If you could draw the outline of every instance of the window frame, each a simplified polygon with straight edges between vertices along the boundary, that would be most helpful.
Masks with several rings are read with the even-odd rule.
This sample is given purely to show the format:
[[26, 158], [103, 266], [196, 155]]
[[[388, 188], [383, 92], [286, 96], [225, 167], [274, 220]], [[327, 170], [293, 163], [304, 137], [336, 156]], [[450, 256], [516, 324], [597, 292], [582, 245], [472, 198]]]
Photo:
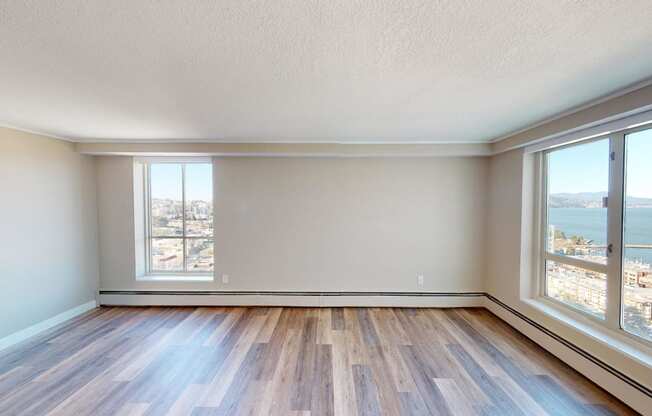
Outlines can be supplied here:
[[[150, 278], [158, 276], [167, 277], [179, 276], [202, 277], [212, 277], [215, 271], [189, 271], [187, 267], [188, 263], [187, 254], [187, 240], [195, 239], [212, 241], [214, 247], [215, 241], [214, 227], [211, 237], [201, 236], [188, 236], [186, 228], [186, 174], [185, 176], [186, 165], [193, 164], [207, 164], [211, 165], [211, 175], [213, 175], [213, 166], [211, 158], [197, 157], [182, 158], [158, 157], [142, 158], [137, 161], [143, 164], [143, 202], [144, 210], [143, 214], [145, 248], [144, 252], [145, 276]], [[151, 206], [151, 164], [174, 164], [181, 165], [182, 213], [182, 236], [153, 236], [152, 229]], [[182, 239], [183, 261], [183, 270], [179, 271], [159, 270], [152, 269], [152, 243], [154, 239]], [[214, 204], [214, 189], [211, 189], [211, 203]], [[213, 265], [214, 263], [214, 253], [213, 255]], [[210, 182], [213, 183], [213, 177]]]
[[[609, 142], [609, 152], [611, 152], [611, 142], [609, 133], [592, 138], [552, 147], [541, 151], [541, 189], [539, 202], [541, 206], [541, 221], [539, 225], [539, 259], [538, 266], [540, 277], [539, 281], [540, 285], [539, 292], [545, 299], [588, 318], [594, 321], [602, 324], [607, 321], [609, 305], [608, 298], [609, 283], [610, 277], [608, 273], [608, 269], [609, 259], [607, 265], [588, 261], [568, 256], [563, 256], [548, 252], [547, 248], [548, 218], [548, 171], [549, 167], [548, 158], [550, 153], [561, 150], [579, 146], [607, 139]], [[546, 262], [551, 261], [566, 264], [599, 273], [607, 275], [607, 296], [605, 312], [605, 318], [603, 319], [552, 297], [547, 295], [547, 285]], [[608, 175], [610, 188], [612, 169], [609, 163], [610, 171]], [[609, 228], [609, 218], [607, 218], [607, 240], [609, 240], [608, 230]]]
[[[588, 138], [552, 146], [536, 151], [537, 159], [537, 179], [538, 189], [535, 193], [536, 214], [539, 218], [536, 222], [536, 241], [534, 246], [537, 253], [535, 264], [536, 270], [535, 277], [538, 296], [569, 315], [582, 317], [647, 346], [652, 346], [652, 340], [637, 335], [626, 330], [624, 326], [623, 300], [624, 292], [623, 288], [624, 222], [626, 175], [626, 135], [652, 129], [652, 124], [646, 123], [641, 125], [605, 133]], [[550, 153], [566, 148], [579, 146], [604, 139], [609, 140], [609, 161], [607, 215], [607, 246], [611, 245], [611, 251], [606, 250], [607, 264], [601, 264], [571, 257], [563, 256], [548, 252], [547, 247], [548, 219], [548, 158]], [[546, 261], [553, 261], [605, 274], [606, 278], [606, 305], [604, 319], [547, 295]]]

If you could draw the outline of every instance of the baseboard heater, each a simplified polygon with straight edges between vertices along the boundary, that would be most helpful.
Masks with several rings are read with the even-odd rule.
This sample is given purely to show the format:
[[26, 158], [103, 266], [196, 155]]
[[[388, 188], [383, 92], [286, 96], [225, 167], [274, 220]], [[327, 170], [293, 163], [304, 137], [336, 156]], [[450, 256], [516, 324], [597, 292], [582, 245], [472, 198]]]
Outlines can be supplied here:
[[356, 292], [324, 292], [308, 291], [304, 292], [298, 291], [164, 291], [160, 290], [154, 291], [132, 291], [110, 290], [100, 290], [99, 295], [181, 295], [204, 296], [245, 296], [249, 295], [254, 296], [380, 296], [437, 297], [483, 297], [487, 294], [483, 292]]

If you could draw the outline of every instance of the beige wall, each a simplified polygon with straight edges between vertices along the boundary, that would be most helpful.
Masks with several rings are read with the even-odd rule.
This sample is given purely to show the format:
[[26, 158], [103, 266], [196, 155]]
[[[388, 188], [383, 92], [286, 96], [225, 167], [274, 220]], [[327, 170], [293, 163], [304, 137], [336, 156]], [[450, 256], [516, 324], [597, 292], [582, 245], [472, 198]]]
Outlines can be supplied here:
[[[489, 167], [487, 237], [487, 265], [486, 284], [487, 292], [541, 325], [647, 386], [652, 386], [652, 370], [641, 358], [629, 355], [618, 350], [615, 342], [611, 343], [578, 330], [575, 326], [554, 318], [535, 307], [528, 299], [532, 297], [527, 289], [533, 281], [531, 257], [534, 231], [532, 231], [535, 182], [532, 173], [534, 163], [532, 156], [524, 153], [521, 148], [491, 157]], [[582, 358], [578, 355], [522, 321], [490, 301], [486, 305], [495, 313], [519, 329], [575, 368], [638, 410], [651, 408], [652, 400]]]
[[132, 157], [110, 156], [108, 157], [96, 157], [97, 169], [97, 198], [98, 208], [100, 289], [109, 276], [119, 279], [135, 280], [135, 261], [133, 192], [133, 161]]
[[0, 127], [0, 188], [2, 192], [0, 214], [0, 229], [4, 235], [0, 255], [0, 339], [75, 307], [95, 299], [98, 284], [97, 249], [97, 226], [95, 190], [95, 170], [93, 157], [77, 154], [73, 144]]
[[[217, 158], [215, 164], [216, 281], [209, 283], [180, 283], [135, 281], [134, 242], [132, 204], [132, 158], [123, 156], [98, 157], [98, 193], [101, 256], [100, 260], [101, 288], [106, 290], [167, 289], [342, 291], [484, 291], [484, 234], [488, 159], [482, 158]], [[418, 288], [416, 275], [424, 273], [425, 285]], [[222, 284], [220, 277], [223, 272], [230, 276], [230, 284]]]
[[487, 255], [486, 289], [489, 293], [502, 295], [507, 300], [513, 301], [518, 299], [519, 289], [518, 283], [512, 280], [519, 275], [520, 265], [520, 259], [518, 255], [520, 251], [521, 209], [522, 165], [522, 150], [515, 150], [510, 152], [500, 154], [490, 158], [488, 188]]

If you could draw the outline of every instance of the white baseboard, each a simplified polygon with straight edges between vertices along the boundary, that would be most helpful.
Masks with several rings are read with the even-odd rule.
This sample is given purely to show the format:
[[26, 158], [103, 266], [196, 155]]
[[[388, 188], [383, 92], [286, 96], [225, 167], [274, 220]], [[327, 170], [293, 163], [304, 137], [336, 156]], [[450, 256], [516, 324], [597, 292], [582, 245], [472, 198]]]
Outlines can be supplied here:
[[652, 407], [652, 398], [608, 371], [604, 368], [586, 358], [579, 352], [565, 345], [492, 300], [488, 297], [485, 301], [485, 308], [503, 320], [537, 344], [598, 385], [640, 413], [645, 415]]
[[0, 339], [0, 351], [25, 340], [46, 330], [95, 308], [97, 307], [97, 302], [94, 300], [63, 312], [51, 318], [33, 325]]
[[413, 295], [401, 293], [394, 296], [390, 293], [378, 294], [330, 294], [326, 295], [310, 294], [306, 295], [296, 294], [249, 294], [245, 293], [223, 294], [191, 294], [187, 293], [179, 294], [170, 293], [166, 294], [146, 293], [104, 293], [100, 292], [99, 301], [101, 305], [121, 306], [286, 306], [309, 307], [441, 307], [484, 307], [484, 295], [471, 294], [431, 295], [417, 294]]

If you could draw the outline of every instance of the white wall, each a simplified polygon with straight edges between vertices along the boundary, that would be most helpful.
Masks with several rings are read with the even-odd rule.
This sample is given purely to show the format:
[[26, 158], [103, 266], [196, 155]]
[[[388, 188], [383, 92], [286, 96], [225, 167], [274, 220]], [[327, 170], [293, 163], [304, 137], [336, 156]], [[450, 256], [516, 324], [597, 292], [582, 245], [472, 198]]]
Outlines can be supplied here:
[[98, 285], [97, 246], [97, 211], [95, 193], [95, 170], [93, 157], [78, 154], [70, 143], [0, 127], [0, 188], [2, 192], [0, 207], [0, 229], [3, 235], [0, 253], [0, 338], [4, 337], [95, 299]]
[[[134, 277], [134, 258], [132, 158], [123, 156], [98, 157], [98, 193], [101, 256], [100, 261], [101, 290], [131, 290], [154, 289], [180, 290], [385, 291], [416, 291], [459, 292], [484, 290], [484, 233], [488, 160], [483, 158], [220, 158], [215, 161], [215, 185], [216, 281], [187, 283], [136, 281]], [[416, 273], [424, 273], [425, 285], [421, 288], [416, 285]], [[231, 284], [223, 285], [218, 277], [224, 272], [230, 276]]]

